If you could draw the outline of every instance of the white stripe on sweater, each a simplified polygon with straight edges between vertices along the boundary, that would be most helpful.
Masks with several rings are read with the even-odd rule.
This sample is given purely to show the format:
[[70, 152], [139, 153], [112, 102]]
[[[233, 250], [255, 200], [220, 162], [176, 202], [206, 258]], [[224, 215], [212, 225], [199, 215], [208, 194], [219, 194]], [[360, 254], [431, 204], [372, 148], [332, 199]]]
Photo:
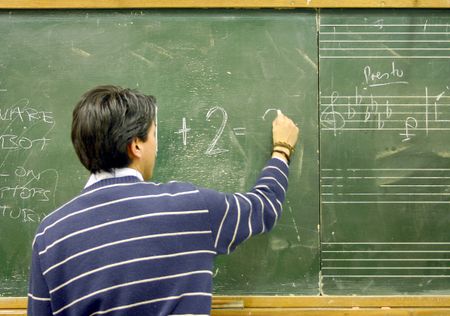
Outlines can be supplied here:
[[288, 181], [288, 177], [287, 176], [282, 170], [277, 167], [273, 166], [268, 166], [264, 168], [263, 171], [270, 169], [274, 169], [280, 172], [286, 180], [287, 181]]
[[228, 213], [229, 209], [230, 206], [226, 197], [225, 195], [226, 210], [221, 222], [220, 226], [219, 227], [215, 242], [214, 247], [217, 248], [223, 225]]
[[51, 301], [51, 298], [47, 298], [39, 297], [35, 296], [30, 293], [28, 293], [28, 297], [29, 297], [34, 300], [39, 301], [43, 301], [47, 302]]
[[269, 191], [273, 191], [272, 190], [268, 185], [260, 184], [261, 185], [257, 185], [252, 188], [257, 189], [259, 188], [262, 189], [265, 189]]
[[286, 190], [283, 186], [276, 178], [272, 177], [263, 177], [259, 179], [262, 180], [273, 180], [279, 185], [282, 190], [283, 190], [284, 194], [286, 194]]
[[171, 233], [165, 233], [159, 234], [147, 235], [125, 239], [103, 244], [74, 254], [48, 268], [48, 269], [43, 272], [43, 275], [45, 275], [52, 270], [65, 263], [69, 262], [69, 261], [78, 257], [97, 250], [112, 246], [129, 242], [154, 238], [165, 237], [171, 237], [189, 235], [204, 234], [208, 234], [212, 233], [210, 230], [208, 231], [191, 231]]
[[235, 241], [239, 227], [240, 223], [241, 211], [240, 204], [236, 196], [234, 194], [233, 197], [236, 203], [237, 207], [237, 215], [236, 224], [233, 236], [231, 241], [228, 246], [227, 251], [228, 255], [231, 251], [231, 248]]
[[195, 275], [200, 274], [207, 274], [212, 275], [212, 272], [208, 270], [199, 270], [190, 272], [175, 274], [151, 278], [138, 280], [130, 282], [119, 284], [92, 292], [69, 303], [53, 313], [53, 315], [59, 314], [59, 313], [76, 304], [98, 294], [107, 292], [116, 289], [145, 283], [149, 283], [159, 281], [177, 278]]
[[[90, 211], [97, 208], [115, 204], [127, 201], [134, 200], [160, 197], [167, 196], [173, 197], [175, 196], [186, 195], [200, 192], [197, 190], [193, 191], [188, 191], [176, 193], [175, 194], [165, 193], [155, 195], [151, 195], [135, 196], [109, 201], [104, 203], [98, 204], [92, 206], [69, 214], [63, 217], [51, 224], [45, 227], [45, 229], [40, 233], [36, 234], [35, 239], [40, 236], [45, 234], [45, 232], [59, 223], [66, 219], [76, 215]], [[34, 240], [33, 245], [34, 245]]]
[[274, 222], [276, 223], [278, 218], [278, 214], [275, 207], [271, 201], [265, 194], [265, 193], [258, 189], [255, 190], [265, 198], [272, 208], [273, 211], [275, 215], [275, 220]]
[[276, 198], [276, 202], [279, 204], [280, 208], [281, 210], [282, 208], [282, 203], [277, 199]]
[[80, 279], [85, 277], [108, 269], [133, 263], [153, 260], [169, 258], [197, 254], [211, 254], [216, 255], [216, 251], [206, 250], [195, 250], [197, 251], [192, 251], [175, 253], [163, 255], [159, 255], [144, 257], [136, 258], [124, 261], [114, 263], [110, 264], [88, 271], [73, 278], [69, 280], [50, 290], [50, 294], [52, 294], [66, 286]]
[[93, 226], [68, 234], [61, 238], [56, 240], [39, 253], [39, 255], [45, 254], [51, 248], [63, 241], [74, 236], [78, 235], [97, 229], [113, 225], [130, 221], [136, 220], [153, 217], [163, 216], [186, 215], [208, 213], [208, 210], [194, 210], [192, 211], [170, 212], [162, 212], [146, 214], [130, 217], [108, 222], [101, 224]]
[[251, 221], [252, 217], [253, 207], [252, 203], [247, 197], [240, 193], [237, 193], [235, 194], [246, 200], [250, 207], [250, 209], [248, 217], [248, 223], [249, 233], [245, 240], [249, 239], [252, 235], [253, 234], [253, 230]]
[[155, 303], [163, 301], [180, 299], [180, 298], [188, 296], [205, 296], [212, 297], [212, 293], [200, 292], [191, 292], [189, 293], [184, 293], [180, 295], [176, 296], [172, 296], [161, 298], [144, 301], [139, 302], [132, 304], [125, 305], [119, 306], [102, 311], [98, 311], [91, 314], [89, 316], [99, 315], [102, 314], [106, 314], [114, 311], [126, 309], [135, 307], [143, 305]]
[[264, 203], [260, 197], [256, 194], [252, 192], [249, 192], [248, 195], [252, 195], [256, 197], [260, 202], [261, 206], [261, 213], [262, 229], [261, 233], [264, 233], [266, 230], [264, 219], [265, 209]]
[[[69, 204], [82, 197], [91, 194], [100, 190], [109, 188], [117, 186], [129, 186], [133, 185], [142, 184], [142, 182], [134, 182], [132, 183], [122, 183], [114, 184], [97, 188], [90, 191], [88, 191], [77, 196], [72, 199], [55, 210], [43, 218], [42, 221], [43, 221], [57, 212]], [[42, 232], [37, 234], [36, 235], [32, 243], [33, 248], [37, 238], [41, 236], [45, 231]]]

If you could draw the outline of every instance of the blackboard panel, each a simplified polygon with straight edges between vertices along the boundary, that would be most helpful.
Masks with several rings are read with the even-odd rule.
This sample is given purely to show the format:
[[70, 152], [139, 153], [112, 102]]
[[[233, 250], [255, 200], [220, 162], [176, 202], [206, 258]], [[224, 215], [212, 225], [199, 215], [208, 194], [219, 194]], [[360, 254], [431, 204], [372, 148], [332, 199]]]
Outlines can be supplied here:
[[319, 256], [318, 231], [319, 185], [317, 152], [318, 148], [316, 15], [314, 11], [234, 11], [191, 10], [185, 11], [30, 11], [0, 12], [0, 127], [1, 134], [0, 175], [0, 296], [25, 296], [31, 242], [39, 220], [46, 214], [78, 193], [84, 185], [88, 175], [76, 158], [69, 139], [72, 108], [82, 93], [98, 84], [116, 84], [138, 89], [156, 95], [159, 105], [159, 149], [154, 181], [182, 180], [225, 191], [246, 190], [252, 185], [270, 153], [271, 146], [270, 131], [274, 112], [266, 110], [279, 108], [302, 126], [303, 136], [293, 161], [289, 194], [283, 217], [273, 234], [254, 238], [231, 256], [218, 259], [215, 274], [216, 293], [255, 294], [314, 294], [318, 293]]
[[449, 40], [448, 11], [422, 10], [335, 10], [307, 11], [172, 10], [168, 11], [1, 11], [0, 23], [0, 296], [25, 295], [31, 242], [37, 224], [45, 214], [78, 193], [86, 181], [87, 174], [76, 159], [69, 140], [69, 128], [73, 106], [83, 92], [95, 85], [109, 83], [132, 87], [156, 95], [159, 102], [159, 149], [154, 181], [183, 180], [224, 191], [245, 190], [251, 186], [270, 151], [270, 125], [275, 109], [280, 108], [302, 126], [302, 137], [292, 165], [290, 186], [284, 215], [272, 235], [255, 237], [231, 256], [218, 258], [215, 270], [215, 290], [218, 294], [255, 295], [261, 294], [336, 295], [449, 294], [450, 239], [448, 210], [450, 182], [448, 139], [450, 128]]
[[321, 240], [322, 291], [326, 294], [429, 294], [448, 293], [450, 278], [449, 270], [450, 260], [449, 208], [450, 168], [448, 141], [450, 134], [450, 68], [448, 11], [369, 11], [353, 10], [349, 11], [323, 11], [320, 18], [319, 50], [320, 54], [321, 216], [322, 231]]

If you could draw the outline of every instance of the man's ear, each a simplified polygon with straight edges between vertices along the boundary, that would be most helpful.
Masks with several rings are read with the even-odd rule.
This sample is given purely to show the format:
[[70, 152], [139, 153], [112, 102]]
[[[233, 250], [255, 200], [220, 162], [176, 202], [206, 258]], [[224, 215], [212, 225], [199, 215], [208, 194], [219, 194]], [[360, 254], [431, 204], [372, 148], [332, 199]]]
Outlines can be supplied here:
[[129, 157], [133, 160], [137, 158], [141, 158], [142, 157], [142, 153], [140, 145], [140, 142], [138, 138], [134, 138], [127, 146], [127, 149]]

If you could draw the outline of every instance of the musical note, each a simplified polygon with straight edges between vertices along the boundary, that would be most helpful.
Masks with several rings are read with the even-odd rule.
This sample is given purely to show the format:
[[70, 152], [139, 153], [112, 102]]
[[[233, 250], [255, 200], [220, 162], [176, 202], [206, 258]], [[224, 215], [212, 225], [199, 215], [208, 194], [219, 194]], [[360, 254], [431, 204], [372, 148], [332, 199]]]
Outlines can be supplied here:
[[409, 130], [418, 128], [418, 124], [417, 120], [413, 117], [408, 117], [405, 121], [405, 133], [400, 133], [401, 136], [405, 136], [405, 138], [401, 140], [403, 141], [401, 142], [409, 141], [411, 138], [412, 137], [416, 135], [409, 132], [411, 131]]

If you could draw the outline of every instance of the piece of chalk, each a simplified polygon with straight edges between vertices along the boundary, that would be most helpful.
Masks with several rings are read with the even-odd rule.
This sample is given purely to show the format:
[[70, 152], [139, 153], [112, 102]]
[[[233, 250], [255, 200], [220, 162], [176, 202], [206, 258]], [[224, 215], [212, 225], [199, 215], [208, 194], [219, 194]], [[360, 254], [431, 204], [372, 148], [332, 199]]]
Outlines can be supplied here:
[[277, 111], [277, 115], [278, 115], [282, 114], [281, 110], [278, 109]]

